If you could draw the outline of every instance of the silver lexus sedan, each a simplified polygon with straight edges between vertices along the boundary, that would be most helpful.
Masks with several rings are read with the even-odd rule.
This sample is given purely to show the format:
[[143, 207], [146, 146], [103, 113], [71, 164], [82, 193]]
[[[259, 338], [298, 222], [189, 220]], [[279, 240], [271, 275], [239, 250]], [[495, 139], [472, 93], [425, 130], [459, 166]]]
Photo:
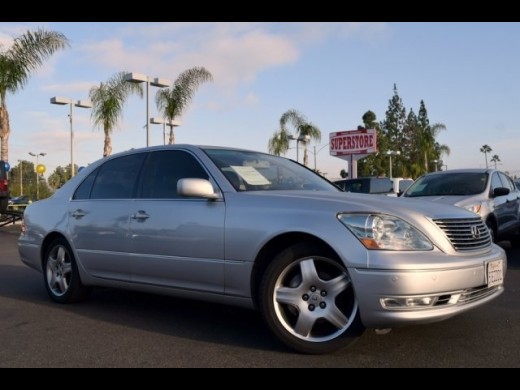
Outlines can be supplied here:
[[345, 193], [325, 179], [293, 161], [263, 153], [230, 148], [183, 145], [175, 145], [132, 150], [97, 161], [80, 172], [49, 199], [35, 202], [26, 209], [19, 244], [20, 260], [43, 274], [44, 284], [50, 297], [58, 303], [69, 303], [84, 299], [95, 286], [116, 287], [211, 301], [258, 309], [274, 334], [289, 347], [303, 353], [327, 353], [344, 347], [359, 337], [365, 328], [383, 328], [440, 321], [490, 301], [502, 293], [507, 264], [504, 250], [492, 243], [488, 228], [477, 215], [458, 207], [397, 198]]

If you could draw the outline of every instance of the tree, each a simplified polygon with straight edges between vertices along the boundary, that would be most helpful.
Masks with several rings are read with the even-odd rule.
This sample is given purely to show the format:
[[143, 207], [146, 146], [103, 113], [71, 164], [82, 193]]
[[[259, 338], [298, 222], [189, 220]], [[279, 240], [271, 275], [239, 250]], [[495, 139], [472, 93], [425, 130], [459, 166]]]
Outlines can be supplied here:
[[[366, 157], [358, 161], [358, 165], [357, 168], [359, 176], [375, 176], [385, 173], [388, 162], [383, 153], [377, 153]], [[381, 125], [377, 120], [376, 115], [373, 111], [369, 110], [362, 115], [363, 126], [361, 127], [368, 129], [376, 129], [377, 137], [377, 144], [378, 150], [382, 150], [386, 151], [388, 148], [388, 143], [386, 138], [381, 129]]]
[[273, 133], [273, 137], [269, 139], [268, 143], [268, 147], [269, 153], [279, 156], [286, 153], [289, 148], [289, 136], [284, 128], [280, 130]]
[[3, 50], [0, 45], [0, 160], [8, 161], [8, 142], [11, 130], [6, 100], [7, 92], [15, 93], [26, 85], [32, 73], [38, 68], [54, 53], [69, 46], [69, 42], [65, 35], [55, 31], [47, 31], [43, 29], [38, 29], [35, 31], [28, 31], [21, 35], [15, 38], [13, 43], [7, 50]]
[[424, 172], [429, 172], [428, 166], [430, 161], [435, 160], [440, 160], [443, 154], [450, 155], [450, 148], [446, 145], [442, 145], [435, 141], [440, 131], [446, 130], [446, 126], [442, 123], [437, 123], [430, 125], [424, 101], [421, 99], [418, 117], [419, 133], [418, 135], [419, 141], [418, 145], [423, 154]]
[[89, 96], [93, 104], [93, 108], [91, 112], [91, 116], [94, 121], [94, 125], [103, 129], [105, 137], [103, 152], [103, 157], [107, 157], [111, 155], [112, 149], [110, 134], [117, 125], [122, 116], [122, 109], [127, 99], [131, 94], [136, 93], [142, 98], [143, 96], [143, 87], [139, 84], [129, 82], [125, 81], [124, 77], [127, 72], [120, 72], [113, 75], [106, 83], [101, 82], [99, 86], [95, 86], [90, 89]]
[[[303, 162], [305, 166], [308, 166], [308, 159], [307, 144], [310, 140], [314, 140], [319, 143], [321, 139], [321, 132], [319, 128], [307, 120], [302, 114], [295, 110], [292, 109], [287, 111], [281, 116], [280, 121], [280, 132], [284, 132], [287, 133], [287, 124], [291, 123], [295, 129], [295, 137], [298, 139], [302, 139], [304, 143], [304, 157]], [[297, 148], [299, 142], [297, 140]]]
[[[71, 163], [64, 168], [59, 165], [49, 177], [47, 181], [52, 190], [56, 190], [60, 188], [71, 178]], [[75, 172], [78, 172], [78, 167], [75, 163]]]
[[[403, 133], [406, 123], [406, 110], [402, 100], [398, 93], [396, 84], [394, 84], [393, 95], [389, 102], [388, 108], [385, 114], [385, 119], [382, 123], [382, 132], [387, 141], [387, 150], [399, 151], [401, 151], [403, 142]], [[400, 164], [396, 160], [396, 176], [402, 176], [402, 170]], [[381, 153], [387, 152], [385, 150], [379, 149]]]
[[34, 182], [34, 176], [35, 174], [34, 165], [32, 162], [24, 160], [19, 160], [19, 164], [11, 168], [10, 173], [10, 192], [12, 197], [26, 195], [30, 192], [31, 182]]
[[480, 148], [480, 152], [484, 153], [485, 155], [486, 169], [488, 168], [488, 164], [487, 155], [489, 153], [493, 150], [492, 149], [489, 145], [485, 144]]
[[175, 144], [175, 139], [172, 121], [177, 117], [181, 115], [190, 103], [200, 84], [207, 81], [212, 81], [213, 77], [211, 73], [203, 67], [194, 67], [181, 73], [174, 82], [172, 87], [159, 90], [156, 95], [156, 102], [158, 110], [162, 113], [163, 117], [168, 120], [170, 128], [169, 144]]
[[490, 160], [490, 162], [494, 162], [495, 168], [496, 170], [497, 168], [497, 163], [501, 161], [498, 155], [494, 154]]

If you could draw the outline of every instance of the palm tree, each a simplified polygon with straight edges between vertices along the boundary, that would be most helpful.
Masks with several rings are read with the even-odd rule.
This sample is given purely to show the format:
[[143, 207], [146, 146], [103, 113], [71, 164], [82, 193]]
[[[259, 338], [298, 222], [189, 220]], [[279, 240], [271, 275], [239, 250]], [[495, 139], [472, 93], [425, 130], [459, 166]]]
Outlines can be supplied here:
[[450, 148], [446, 145], [441, 145], [436, 142], [436, 139], [440, 131], [446, 130], [446, 126], [441, 123], [437, 123], [420, 130], [421, 135], [420, 142], [419, 141], [420, 148], [423, 152], [424, 156], [424, 166], [425, 172], [428, 172], [428, 166], [429, 162], [433, 159], [440, 159], [442, 153], [443, 154], [450, 155]]
[[69, 46], [69, 41], [63, 34], [53, 31], [47, 31], [43, 29], [38, 29], [35, 31], [28, 31], [21, 35], [15, 38], [13, 44], [7, 50], [3, 50], [0, 44], [0, 160], [8, 161], [8, 142], [10, 134], [10, 127], [9, 116], [6, 103], [6, 98], [7, 92], [14, 93], [21, 89], [26, 85], [31, 74], [44, 63], [44, 61], [57, 51], [65, 48]]
[[307, 166], [308, 164], [308, 159], [307, 144], [310, 140], [314, 139], [316, 142], [320, 142], [321, 138], [321, 132], [318, 127], [311, 123], [307, 121], [305, 117], [302, 114], [295, 110], [289, 110], [284, 113], [280, 119], [280, 125], [281, 131], [286, 132], [286, 126], [289, 121], [294, 127], [296, 132], [295, 136], [297, 140], [297, 148], [300, 140], [303, 140], [304, 144], [304, 165]]
[[489, 153], [493, 150], [492, 149], [489, 145], [485, 144], [480, 148], [480, 152], [481, 152], [485, 154], [486, 168], [487, 170], [488, 166], [487, 153]]
[[269, 153], [279, 156], [286, 153], [289, 148], [289, 136], [284, 128], [279, 131], [276, 131], [273, 135], [273, 137], [269, 139], [268, 143], [268, 147]]
[[212, 81], [213, 77], [211, 73], [203, 67], [194, 67], [181, 73], [173, 83], [172, 87], [159, 90], [156, 95], [156, 102], [158, 110], [162, 113], [164, 118], [168, 120], [170, 128], [169, 144], [174, 144], [175, 140], [172, 121], [178, 116], [182, 114], [191, 101], [197, 89], [201, 83], [208, 81]]
[[95, 126], [102, 127], [105, 135], [103, 153], [103, 157], [107, 157], [111, 155], [112, 150], [110, 134], [117, 125], [122, 116], [122, 109], [127, 99], [131, 94], [136, 93], [142, 98], [143, 96], [143, 87], [139, 84], [126, 82], [124, 77], [127, 72], [120, 72], [113, 75], [106, 83], [101, 82], [99, 86], [95, 86], [90, 89], [89, 96], [93, 105], [91, 116], [93, 118]]
[[494, 162], [495, 168], [496, 170], [497, 168], [497, 163], [501, 161], [498, 155], [494, 154], [490, 160], [490, 162]]

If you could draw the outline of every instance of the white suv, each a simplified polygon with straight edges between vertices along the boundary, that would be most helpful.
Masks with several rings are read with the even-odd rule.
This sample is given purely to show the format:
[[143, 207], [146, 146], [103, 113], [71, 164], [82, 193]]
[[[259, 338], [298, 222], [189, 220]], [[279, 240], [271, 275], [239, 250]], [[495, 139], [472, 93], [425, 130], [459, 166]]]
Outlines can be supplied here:
[[481, 216], [491, 232], [494, 241], [505, 239], [512, 239], [512, 244], [520, 243], [518, 236], [520, 225], [520, 192], [511, 178], [504, 173], [494, 169], [459, 169], [426, 174], [418, 179], [403, 193], [402, 198], [418, 198], [435, 202], [450, 204], [464, 208]]

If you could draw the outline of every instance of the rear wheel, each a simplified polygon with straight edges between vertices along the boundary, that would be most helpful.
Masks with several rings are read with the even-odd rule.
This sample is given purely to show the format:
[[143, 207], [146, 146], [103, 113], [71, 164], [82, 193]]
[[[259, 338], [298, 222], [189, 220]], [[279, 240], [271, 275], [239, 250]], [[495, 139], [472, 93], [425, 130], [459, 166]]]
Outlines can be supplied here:
[[278, 338], [288, 346], [296, 351], [312, 354], [328, 353], [344, 347], [356, 340], [365, 331], [360, 320], [358, 304], [351, 280], [345, 267], [330, 257], [317, 255], [316, 247], [306, 244], [297, 244], [280, 253], [268, 267], [261, 285], [260, 296], [262, 313], [268, 325]]
[[62, 303], [73, 303], [85, 299], [89, 294], [91, 289], [82, 285], [76, 262], [71, 249], [65, 238], [56, 238], [49, 246], [45, 254], [43, 265], [43, 271], [45, 286], [49, 295], [55, 302]]

